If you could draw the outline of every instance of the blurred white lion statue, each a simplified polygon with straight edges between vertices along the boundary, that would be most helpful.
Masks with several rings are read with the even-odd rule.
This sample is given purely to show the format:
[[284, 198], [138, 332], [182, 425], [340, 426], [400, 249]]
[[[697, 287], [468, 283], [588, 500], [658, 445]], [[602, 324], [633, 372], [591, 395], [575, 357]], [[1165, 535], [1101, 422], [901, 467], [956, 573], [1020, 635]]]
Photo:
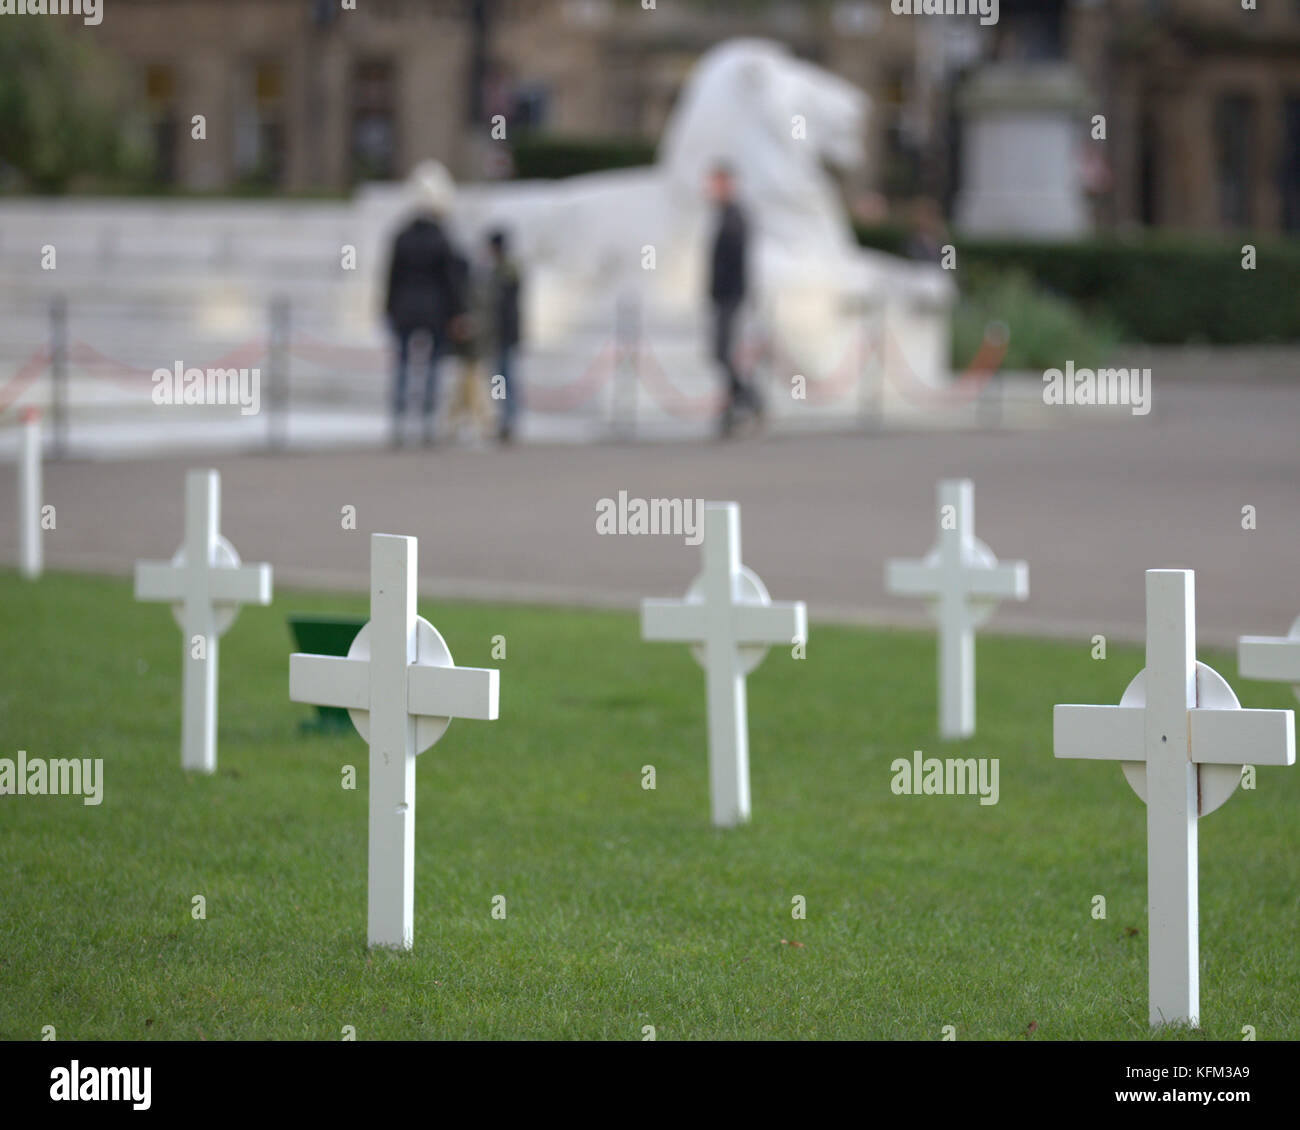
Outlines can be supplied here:
[[[571, 345], [610, 333], [616, 301], [635, 304], [643, 340], [676, 382], [697, 392], [714, 381], [705, 332], [708, 257], [713, 214], [705, 195], [706, 173], [719, 161], [730, 166], [751, 226], [749, 315], [763, 341], [777, 345], [783, 382], [800, 373], [809, 382], [830, 381], [852, 358], [865, 319], [872, 319], [883, 364], [906, 367], [900, 383], [941, 384], [947, 377], [947, 336], [952, 287], [940, 269], [859, 248], [837, 186], [824, 165], [845, 169], [860, 165], [868, 98], [851, 83], [794, 56], [780, 43], [740, 38], [711, 49], [697, 62], [665, 127], [654, 166], [550, 180], [462, 186], [452, 212], [454, 233], [468, 246], [478, 247], [489, 229], [504, 228], [526, 272], [529, 344], [543, 353], [564, 354]], [[774, 416], [791, 410], [788, 396], [773, 399]]]

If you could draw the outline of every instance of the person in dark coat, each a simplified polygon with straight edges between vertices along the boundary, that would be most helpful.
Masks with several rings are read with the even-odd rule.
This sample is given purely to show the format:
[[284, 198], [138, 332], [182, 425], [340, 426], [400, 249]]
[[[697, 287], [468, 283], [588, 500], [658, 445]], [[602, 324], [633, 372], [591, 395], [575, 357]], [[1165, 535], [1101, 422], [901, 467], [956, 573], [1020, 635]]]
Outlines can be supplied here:
[[711, 169], [709, 179], [709, 195], [717, 207], [717, 218], [710, 259], [710, 298], [712, 303], [714, 356], [721, 367], [726, 384], [726, 399], [720, 422], [721, 433], [725, 436], [732, 432], [739, 409], [749, 409], [757, 418], [762, 416], [762, 404], [757, 392], [742, 376], [735, 362], [735, 334], [737, 319], [747, 292], [748, 220], [735, 198], [734, 179], [728, 166], [719, 163]]
[[395, 237], [390, 263], [385, 311], [398, 348], [393, 393], [393, 444], [400, 444], [405, 413], [412, 341], [419, 335], [430, 340], [422, 408], [424, 443], [432, 444], [439, 364], [454, 338], [463, 334], [467, 297], [455, 250], [443, 227], [454, 198], [454, 184], [442, 164], [433, 161], [422, 164], [412, 176], [419, 211]]
[[521, 406], [520, 386], [514, 370], [515, 353], [521, 339], [520, 318], [520, 299], [521, 285], [519, 268], [510, 255], [505, 231], [495, 230], [488, 237], [490, 264], [486, 280], [485, 311], [485, 343], [495, 361], [496, 368], [493, 375], [502, 377], [503, 393], [497, 437], [505, 444], [512, 439]]

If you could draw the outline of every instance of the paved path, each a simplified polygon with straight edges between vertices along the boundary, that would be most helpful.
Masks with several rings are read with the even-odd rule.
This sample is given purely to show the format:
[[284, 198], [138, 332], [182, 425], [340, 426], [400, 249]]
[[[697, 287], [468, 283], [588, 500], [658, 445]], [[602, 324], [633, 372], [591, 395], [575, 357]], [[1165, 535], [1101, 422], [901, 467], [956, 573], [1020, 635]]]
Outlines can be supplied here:
[[[45, 535], [50, 567], [126, 573], [136, 558], [169, 555], [181, 539], [182, 474], [187, 465], [217, 465], [224, 476], [224, 528], [246, 560], [272, 560], [279, 583], [363, 590], [368, 568], [367, 530], [419, 535], [422, 592], [633, 607], [642, 595], [679, 595], [698, 568], [698, 551], [671, 537], [597, 536], [595, 506], [601, 497], [701, 497], [742, 502], [744, 556], [778, 599], [805, 598], [815, 620], [921, 623], [921, 607], [882, 592], [885, 558], [922, 555], [933, 539], [933, 485], [941, 476], [970, 476], [976, 483], [976, 531], [999, 556], [1031, 562], [1031, 599], [1024, 605], [1002, 604], [988, 630], [1141, 638], [1145, 567], [1196, 568], [1201, 641], [1230, 644], [1239, 633], [1284, 633], [1300, 608], [1300, 381], [1257, 380], [1237, 385], [1165, 381], [1156, 373], [1155, 409], [1148, 417], [1117, 416], [1051, 431], [777, 437], [724, 444], [533, 446], [501, 451], [357, 452], [49, 464], [45, 498], [57, 506], [58, 531]], [[0, 468], [0, 561], [16, 561], [13, 468]], [[344, 505], [357, 507], [358, 533], [340, 528]], [[1242, 506], [1256, 507], [1258, 529], [1242, 530]]]

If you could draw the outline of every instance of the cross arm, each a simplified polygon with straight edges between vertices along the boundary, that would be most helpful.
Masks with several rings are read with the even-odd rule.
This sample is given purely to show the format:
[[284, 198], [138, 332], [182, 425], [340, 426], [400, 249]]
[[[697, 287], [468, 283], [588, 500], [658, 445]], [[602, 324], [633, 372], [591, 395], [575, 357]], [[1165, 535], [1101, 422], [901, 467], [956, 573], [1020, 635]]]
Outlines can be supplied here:
[[1102, 705], [1055, 705], [1053, 711], [1053, 744], [1055, 757], [1131, 761], [1145, 761], [1145, 708]]
[[1029, 573], [1027, 561], [1012, 561], [1001, 563], [989, 569], [978, 569], [969, 574], [969, 591], [973, 596], [1006, 598], [1018, 600], [1028, 599]]
[[893, 594], [915, 596], [928, 596], [937, 594], [938, 588], [935, 566], [924, 561], [895, 559], [886, 563], [886, 589]]
[[1194, 708], [1188, 711], [1192, 761], [1200, 763], [1291, 765], [1295, 762], [1294, 712], [1290, 710], [1239, 709], [1230, 710]]
[[1300, 639], [1292, 637], [1268, 637], [1246, 636], [1238, 640], [1238, 656], [1240, 673], [1244, 677], [1255, 679], [1300, 682]]
[[154, 561], [138, 561], [135, 567], [134, 587], [136, 600], [174, 601], [183, 599], [182, 582], [182, 571], [170, 562]]
[[290, 656], [289, 696], [292, 701], [350, 709], [366, 710], [370, 709], [369, 692], [369, 665], [368, 661], [303, 653], [295, 653]]
[[408, 669], [408, 708], [412, 714], [436, 717], [451, 717], [474, 720], [494, 720], [498, 719], [499, 670], [453, 666], [411, 665]]
[[242, 566], [235, 569], [213, 569], [209, 575], [209, 590], [213, 601], [247, 603], [265, 605], [271, 603], [272, 581], [272, 566], [262, 563]]
[[663, 599], [646, 599], [641, 602], [641, 637], [648, 641], [700, 643], [704, 638], [703, 617], [704, 608], [702, 604]]
[[769, 604], [743, 604], [735, 606], [733, 611], [736, 641], [741, 644], [778, 644], [807, 639], [806, 605], [801, 601], [795, 602], [776, 602]]

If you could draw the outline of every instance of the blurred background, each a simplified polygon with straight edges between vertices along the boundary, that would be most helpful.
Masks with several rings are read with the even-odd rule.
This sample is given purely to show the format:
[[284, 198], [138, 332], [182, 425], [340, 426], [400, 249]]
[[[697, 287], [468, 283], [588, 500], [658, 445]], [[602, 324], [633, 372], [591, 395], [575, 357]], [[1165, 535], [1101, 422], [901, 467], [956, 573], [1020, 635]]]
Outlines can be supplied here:
[[[983, 27], [976, 18], [898, 18], [883, 0], [681, 0], [642, 12], [640, 0], [367, 0], [351, 11], [330, 0], [110, 0], [103, 24], [85, 28], [77, 19], [17, 19], [4, 22], [4, 184], [7, 191], [344, 196], [366, 181], [398, 179], [431, 152], [442, 155], [459, 179], [559, 176], [617, 165], [647, 164], [682, 84], [700, 53], [731, 36], [773, 37], [868, 92], [873, 108], [864, 138], [869, 159], [845, 187], [858, 194], [882, 193], [892, 205], [922, 194], [938, 198], [950, 215], [963, 189], [964, 98], [985, 74], [1011, 64], [1030, 64], [1075, 86], [1078, 109], [1107, 115], [1108, 145], [1085, 151], [1077, 171], [1089, 200], [1086, 229], [1112, 233], [1140, 228], [1283, 233], [1300, 230], [1300, 4], [1276, 3], [1249, 8], [1210, 0], [1000, 0], [998, 23]], [[492, 145], [483, 126], [494, 113], [507, 116], [512, 137], [507, 147]], [[203, 108], [214, 145], [187, 145], [195, 107]]]
[[[366, 0], [354, 9], [326, 0], [107, 0], [102, 24], [86, 27], [78, 17], [16, 17], [0, 21], [0, 403], [9, 423], [24, 404], [40, 404], [54, 419], [55, 454], [139, 451], [141, 443], [310, 444], [380, 441], [390, 359], [381, 314], [386, 245], [401, 211], [397, 186], [427, 157], [443, 160], [461, 185], [532, 182], [653, 166], [661, 135], [697, 62], [713, 47], [742, 36], [770, 40], [866, 93], [859, 164], [832, 172], [855, 241], [898, 258], [933, 258], [950, 245], [958, 297], [944, 311], [945, 357], [915, 364], [927, 386], [964, 373], [1036, 374], [1069, 358], [1082, 367], [1112, 358], [1118, 345], [1270, 347], [1300, 339], [1300, 3], [1243, 6], [1214, 0], [1001, 0], [994, 25], [973, 16], [896, 15], [885, 0], [678, 0], [646, 10], [639, 0]], [[707, 414], [707, 396], [659, 405], [619, 383], [645, 384], [634, 312], [610, 308], [557, 358], [524, 352], [524, 387], [537, 386], [525, 435], [538, 439], [640, 434], [673, 419], [687, 430]], [[218, 412], [227, 430], [163, 426], [137, 409], [150, 372], [174, 362], [260, 365], [263, 404], [255, 422]], [[826, 384], [831, 425], [880, 422], [886, 397], [871, 382], [869, 328], [842, 394]], [[749, 345], [768, 382], [789, 379], [761, 325]], [[1179, 364], [1221, 366], [1224, 356], [1198, 353]]]
[[[0, 17], [0, 516], [14, 497], [4, 480], [37, 411], [59, 533], [46, 539], [56, 567], [127, 572], [140, 554], [171, 552], [180, 526], [181, 472], [201, 458], [224, 471], [232, 536], [252, 559], [273, 559], [284, 582], [365, 587], [365, 540], [338, 530], [339, 506], [357, 505], [367, 527], [438, 539], [429, 567], [449, 593], [632, 604], [646, 592], [675, 591], [687, 566], [676, 541], [596, 538], [591, 505], [597, 496], [734, 498], [746, 504], [746, 544], [775, 593], [807, 596], [820, 617], [916, 622], [924, 613], [877, 597], [884, 559], [929, 544], [935, 479], [970, 475], [979, 484], [979, 528], [1002, 555], [1034, 560], [1034, 598], [999, 615], [1020, 630], [1141, 633], [1140, 569], [1197, 566], [1211, 636], [1282, 629], [1295, 610], [1296, 349], [1300, 334], [1300, 2], [1224, 0], [1001, 0], [994, 24], [972, 15], [913, 15], [876, 0], [358, 0], [106, 0], [98, 26], [72, 16]], [[523, 279], [520, 446], [493, 459], [490, 425], [447, 421], [467, 371], [454, 356], [443, 363], [440, 441], [432, 452], [387, 453], [394, 344], [383, 315], [391, 240], [411, 209], [412, 173], [432, 158], [458, 182], [451, 233], [472, 259], [492, 225], [510, 230]], [[758, 293], [738, 337], [740, 355], [770, 404], [766, 443], [629, 443], [713, 437], [720, 388], [701, 277], [710, 221], [701, 165], [722, 150], [739, 163], [739, 191], [756, 224]], [[1043, 373], [1069, 364], [1151, 369], [1153, 412], [1045, 405]], [[177, 366], [259, 371], [260, 405], [156, 406], [151, 375]], [[0, 554], [16, 551], [15, 523], [1, 521]], [[284, 538], [286, 514], [317, 517]]]

